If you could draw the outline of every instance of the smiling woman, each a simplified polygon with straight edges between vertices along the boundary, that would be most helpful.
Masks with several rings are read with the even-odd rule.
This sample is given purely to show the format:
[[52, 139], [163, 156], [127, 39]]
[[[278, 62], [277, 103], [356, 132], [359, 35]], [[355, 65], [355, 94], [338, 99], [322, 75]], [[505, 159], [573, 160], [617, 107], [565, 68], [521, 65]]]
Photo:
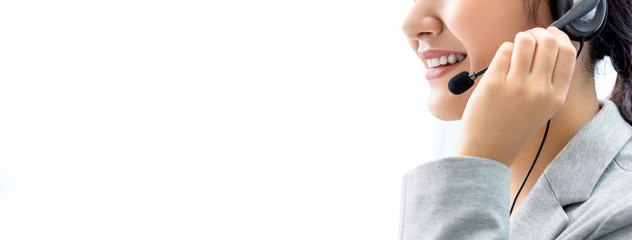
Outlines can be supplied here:
[[[425, 60], [439, 56], [446, 51], [467, 55], [460, 67], [451, 72], [470, 71], [480, 69], [488, 65], [501, 43], [512, 40], [517, 32], [539, 26], [527, 21], [526, 14], [520, 1], [497, 1], [493, 0], [473, 1], [449, 1], [417, 1], [409, 13], [403, 26], [403, 30], [409, 40], [409, 44], [419, 55], [430, 72], [438, 71], [428, 65]], [[438, 75], [431, 73], [433, 81], [429, 81], [431, 89], [429, 99], [430, 111], [438, 118], [442, 120], [458, 120], [472, 91], [456, 97], [446, 90], [448, 80], [453, 76], [443, 75], [441, 79], [435, 79]], [[510, 19], [525, 19], [521, 21], [507, 21]], [[441, 17], [433, 17], [441, 13]], [[498, 23], [504, 19], [503, 24]]]
[[[428, 106], [430, 111], [436, 118], [447, 121], [461, 120], [462, 124], [457, 146], [456, 156], [439, 159], [415, 168], [404, 177], [400, 236], [404, 239], [611, 239], [632, 238], [632, 145], [628, 143], [632, 136], [631, 50], [632, 42], [632, 1], [600, 0], [537, 0], [425, 1], [416, 1], [401, 27], [409, 43], [427, 70], [426, 77], [431, 88]], [[617, 73], [617, 82], [610, 98], [599, 100], [595, 94], [594, 64], [609, 56]], [[487, 66], [488, 70], [464, 94], [456, 95], [448, 91], [448, 83], [457, 73], [479, 71]], [[556, 20], [574, 14], [573, 21], [563, 26], [544, 28]]]

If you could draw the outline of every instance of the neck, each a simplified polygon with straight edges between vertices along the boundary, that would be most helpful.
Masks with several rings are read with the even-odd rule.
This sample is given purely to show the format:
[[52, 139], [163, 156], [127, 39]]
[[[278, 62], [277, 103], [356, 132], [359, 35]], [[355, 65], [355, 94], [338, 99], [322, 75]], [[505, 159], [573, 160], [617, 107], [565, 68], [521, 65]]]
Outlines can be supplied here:
[[[545, 142], [534, 166], [527, 180], [516, 201], [512, 215], [516, 213], [519, 206], [528, 194], [546, 168], [582, 127], [592, 119], [599, 110], [599, 103], [596, 96], [592, 77], [588, 78], [585, 73], [579, 73], [583, 70], [576, 68], [571, 83], [567, 98], [564, 104], [551, 120], [549, 128]], [[546, 127], [546, 122], [531, 139], [511, 166], [511, 204], [527, 173], [535, 158], [545, 133]], [[580, 78], [575, 76], [585, 76]]]

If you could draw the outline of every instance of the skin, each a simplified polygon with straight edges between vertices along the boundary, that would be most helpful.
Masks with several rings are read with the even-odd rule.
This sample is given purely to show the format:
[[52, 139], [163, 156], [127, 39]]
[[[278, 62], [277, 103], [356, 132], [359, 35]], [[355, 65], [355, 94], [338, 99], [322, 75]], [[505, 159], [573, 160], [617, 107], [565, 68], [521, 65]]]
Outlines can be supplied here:
[[[521, 0], [417, 0], [405, 18], [402, 29], [416, 55], [417, 50], [450, 50], [467, 53], [467, 57], [457, 68], [439, 78], [428, 81], [431, 88], [428, 106], [434, 116], [442, 120], [461, 120], [462, 125], [457, 144], [457, 155], [481, 157], [498, 161], [511, 168], [511, 202], [534, 159], [543, 137], [547, 121], [552, 119], [546, 141], [535, 165], [516, 202], [513, 213], [517, 212], [521, 204], [546, 168], [571, 139], [600, 109], [594, 86], [594, 78], [583, 66], [588, 57], [589, 43], [585, 44], [579, 59], [574, 60], [580, 43], [570, 41], [564, 33], [554, 27], [543, 29], [553, 21], [547, 4], [540, 6], [538, 16], [539, 25], [529, 22]], [[446, 87], [451, 77], [463, 71], [471, 72], [479, 70], [489, 65], [488, 71], [477, 79], [473, 87], [461, 95], [452, 95]], [[423, 65], [428, 68], [425, 59], [420, 59]]]

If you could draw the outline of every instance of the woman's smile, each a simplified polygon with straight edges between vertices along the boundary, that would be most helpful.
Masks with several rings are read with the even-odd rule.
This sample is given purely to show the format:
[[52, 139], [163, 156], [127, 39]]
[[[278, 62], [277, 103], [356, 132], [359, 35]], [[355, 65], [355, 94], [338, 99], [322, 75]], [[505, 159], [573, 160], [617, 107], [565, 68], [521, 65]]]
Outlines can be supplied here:
[[529, 21], [524, 7], [523, 0], [444, 0], [440, 1], [416, 1], [408, 13], [402, 25], [402, 29], [407, 38], [409, 45], [427, 69], [425, 77], [429, 85], [428, 108], [434, 116], [441, 120], [460, 120], [471, 94], [477, 86], [478, 81], [467, 91], [459, 95], [455, 95], [449, 90], [448, 83], [452, 77], [464, 71], [470, 72], [482, 69], [489, 65], [499, 47], [503, 42], [512, 41], [516, 33], [530, 29], [538, 25]]
[[438, 78], [449, 72], [450, 72], [455, 68], [460, 65], [461, 62], [456, 62], [456, 63], [448, 65], [436, 67], [432, 67], [427, 70], [425, 76], [427, 80]]
[[468, 55], [462, 52], [443, 50], [427, 50], [425, 51], [418, 51], [420, 58], [425, 61], [428, 68], [425, 76], [427, 80], [438, 78], [451, 71], [459, 65]]

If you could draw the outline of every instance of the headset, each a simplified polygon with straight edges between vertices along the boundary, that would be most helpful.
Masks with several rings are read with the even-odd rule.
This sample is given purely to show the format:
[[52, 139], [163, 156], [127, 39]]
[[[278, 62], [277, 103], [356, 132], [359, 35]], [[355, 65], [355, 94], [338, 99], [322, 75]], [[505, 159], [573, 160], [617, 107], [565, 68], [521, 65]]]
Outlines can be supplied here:
[[[607, 17], [607, 0], [600, 0], [597, 5], [597, 7], [592, 9], [589, 13], [567, 24], [564, 28], [559, 28], [568, 35], [571, 40], [578, 41], [588, 41], [594, 38], [602, 31], [606, 24], [605, 24]], [[578, 0], [550, 0], [550, 8], [554, 20], [557, 20], [571, 9]]]

